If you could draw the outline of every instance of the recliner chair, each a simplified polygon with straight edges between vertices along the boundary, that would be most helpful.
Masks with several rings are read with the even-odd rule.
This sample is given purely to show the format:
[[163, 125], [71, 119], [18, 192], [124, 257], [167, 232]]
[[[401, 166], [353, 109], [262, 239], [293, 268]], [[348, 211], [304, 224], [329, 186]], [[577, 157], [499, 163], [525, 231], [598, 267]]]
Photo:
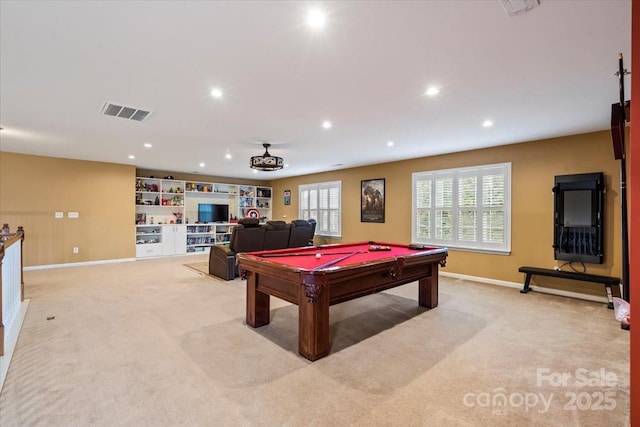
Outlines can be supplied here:
[[300, 247], [313, 245], [313, 237], [315, 230], [315, 220], [296, 219], [291, 222], [291, 227], [289, 239], [288, 247]]
[[288, 247], [291, 227], [291, 225], [283, 221], [271, 220], [264, 224], [265, 234], [263, 250], [284, 249]]
[[230, 239], [229, 246], [223, 245], [215, 245], [211, 247], [209, 259], [209, 274], [216, 276], [225, 280], [233, 280], [239, 273], [236, 262], [236, 253], [259, 251], [263, 250], [265, 239], [265, 228], [261, 226], [258, 218], [241, 218], [233, 229]]

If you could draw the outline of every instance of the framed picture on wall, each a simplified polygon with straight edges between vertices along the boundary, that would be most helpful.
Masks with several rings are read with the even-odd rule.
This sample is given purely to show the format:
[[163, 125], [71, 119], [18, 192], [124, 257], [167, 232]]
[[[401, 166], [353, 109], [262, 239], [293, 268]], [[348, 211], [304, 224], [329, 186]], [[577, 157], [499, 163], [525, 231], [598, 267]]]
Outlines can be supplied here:
[[285, 190], [284, 193], [284, 205], [290, 205], [291, 203], [291, 191], [289, 190]]
[[384, 223], [385, 221], [385, 179], [379, 178], [380, 179], [361, 180], [361, 222]]

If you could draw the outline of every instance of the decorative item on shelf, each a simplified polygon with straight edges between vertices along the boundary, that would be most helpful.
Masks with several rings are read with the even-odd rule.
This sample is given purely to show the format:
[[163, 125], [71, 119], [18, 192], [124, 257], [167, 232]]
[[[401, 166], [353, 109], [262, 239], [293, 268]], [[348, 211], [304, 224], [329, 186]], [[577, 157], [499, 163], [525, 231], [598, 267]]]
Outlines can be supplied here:
[[145, 225], [146, 223], [146, 213], [138, 213], [136, 217], [136, 224], [141, 225]]
[[182, 224], [182, 219], [183, 213], [181, 212], [173, 212], [173, 214], [176, 218], [176, 224]]
[[10, 229], [8, 223], [4, 223], [2, 229], [2, 234], [5, 235], [10, 234]]
[[248, 217], [253, 218], [260, 218], [260, 213], [258, 210], [254, 209], [251, 209], [247, 211], [245, 215]]
[[268, 152], [268, 148], [272, 145], [267, 143], [262, 144], [265, 149], [265, 153], [260, 156], [255, 156], [251, 157], [250, 162], [250, 168], [263, 171], [274, 171], [282, 169], [284, 166], [284, 162], [283, 157], [273, 156]]
[[160, 205], [160, 201], [159, 196], [156, 196], [154, 204], [156, 205]]
[[154, 217], [150, 217], [150, 224], [154, 224]]
[[164, 179], [168, 179], [170, 180], [175, 178], [171, 175], [167, 175], [169, 176], [165, 176]]
[[142, 191], [144, 190], [144, 186], [141, 179], [137, 179], [136, 182], [136, 191]]
[[159, 190], [158, 184], [151, 184], [150, 187], [150, 191], [153, 192], [158, 192]]

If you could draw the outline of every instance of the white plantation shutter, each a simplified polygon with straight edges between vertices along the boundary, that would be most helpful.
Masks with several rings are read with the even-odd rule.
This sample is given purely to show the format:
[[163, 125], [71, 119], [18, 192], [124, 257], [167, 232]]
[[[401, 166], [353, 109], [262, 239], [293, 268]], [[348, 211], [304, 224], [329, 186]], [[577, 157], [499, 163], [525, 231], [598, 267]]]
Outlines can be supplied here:
[[458, 231], [457, 235], [459, 241], [473, 242], [477, 242], [478, 230], [478, 214], [477, 210], [478, 204], [478, 178], [473, 174], [466, 173], [460, 175], [458, 181]]
[[316, 234], [325, 236], [336, 237], [341, 237], [341, 182], [339, 181], [303, 185], [299, 187], [299, 217], [305, 219], [314, 219], [317, 221], [316, 228]]
[[432, 180], [426, 179], [414, 183], [414, 203], [416, 214], [414, 220], [414, 233], [421, 239], [425, 239], [427, 240], [432, 238]]
[[465, 168], [413, 173], [413, 213], [412, 242], [425, 243], [455, 248], [510, 253], [510, 199], [511, 163]]
[[435, 239], [448, 241], [452, 238], [453, 226], [453, 175], [449, 174], [442, 174], [434, 179], [435, 186]]

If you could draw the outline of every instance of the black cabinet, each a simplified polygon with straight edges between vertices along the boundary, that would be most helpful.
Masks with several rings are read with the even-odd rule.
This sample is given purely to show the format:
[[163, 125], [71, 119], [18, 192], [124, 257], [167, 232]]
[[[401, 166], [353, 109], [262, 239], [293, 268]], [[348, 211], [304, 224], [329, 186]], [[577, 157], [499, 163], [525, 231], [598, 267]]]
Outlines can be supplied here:
[[603, 172], [555, 176], [554, 195], [554, 259], [559, 260], [598, 264], [602, 264], [604, 255], [603, 226], [604, 217], [603, 212], [605, 188]]

